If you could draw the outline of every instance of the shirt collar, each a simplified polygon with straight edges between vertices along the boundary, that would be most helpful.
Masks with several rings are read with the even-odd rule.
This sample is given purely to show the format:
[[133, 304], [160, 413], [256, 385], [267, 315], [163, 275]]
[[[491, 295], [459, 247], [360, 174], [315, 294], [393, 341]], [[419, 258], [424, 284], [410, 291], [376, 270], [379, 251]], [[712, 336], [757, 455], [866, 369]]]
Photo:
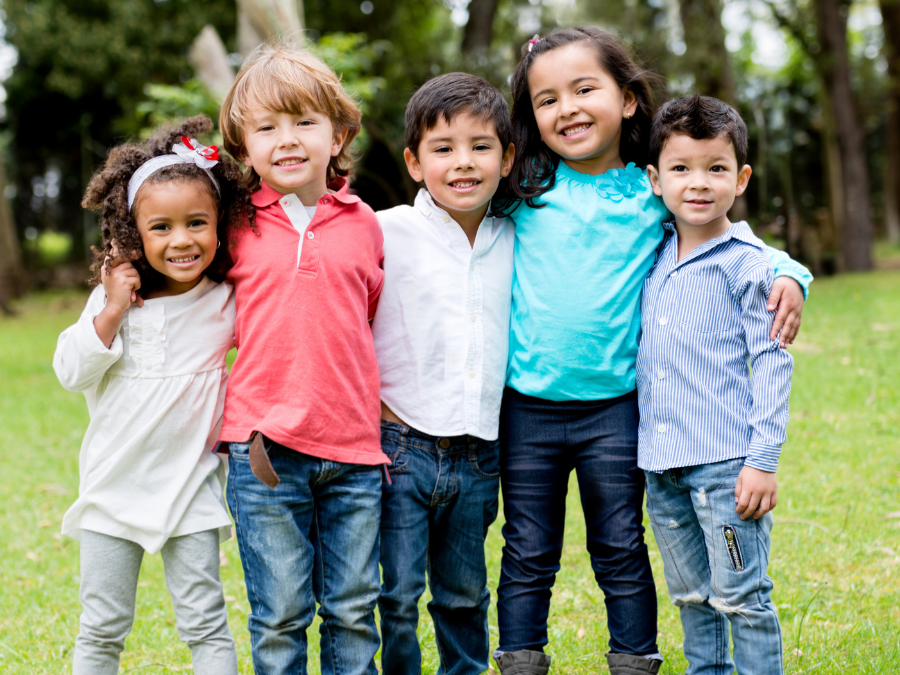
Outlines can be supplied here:
[[[340, 177], [328, 184], [329, 190], [334, 190], [333, 194], [329, 193], [320, 198], [319, 204], [324, 197], [333, 197], [335, 201], [345, 204], [350, 204], [361, 201], [359, 197], [349, 193], [349, 182], [345, 177]], [[260, 181], [260, 187], [251, 194], [251, 201], [254, 206], [258, 208], [265, 208], [275, 203], [284, 195], [273, 188], [263, 181]]]
[[[722, 236], [705, 243], [709, 244], [713, 241], [715, 246], [723, 244], [732, 239], [737, 239], [754, 247], [759, 249], [759, 240], [753, 233], [749, 225], [744, 221], [739, 221], [732, 224]], [[676, 233], [675, 220], [670, 220], [663, 223], [664, 229], [672, 233]]]
[[[426, 189], [421, 188], [417, 194], [414, 204], [416, 209], [433, 222], [443, 224], [445, 223], [452, 224], [453, 228], [459, 228], [458, 224], [447, 211], [437, 205], [430, 194]], [[486, 214], [482, 222], [492, 223], [496, 224], [498, 219]], [[446, 216], [450, 221], [443, 220]]]

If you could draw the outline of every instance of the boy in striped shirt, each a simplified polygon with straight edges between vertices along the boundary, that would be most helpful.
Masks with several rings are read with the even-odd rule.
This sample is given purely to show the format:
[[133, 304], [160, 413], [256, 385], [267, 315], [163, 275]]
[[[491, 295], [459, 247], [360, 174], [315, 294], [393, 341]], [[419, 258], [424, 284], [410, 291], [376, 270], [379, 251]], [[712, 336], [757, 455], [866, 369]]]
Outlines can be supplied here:
[[[688, 673], [711, 672], [776, 675], [783, 672], [781, 630], [771, 597], [772, 582], [766, 572], [777, 491], [775, 473], [787, 426], [792, 357], [770, 338], [771, 315], [766, 306], [774, 275], [764, 245], [744, 222], [731, 223], [726, 216], [736, 197], [745, 191], [751, 172], [747, 159], [747, 129], [737, 112], [718, 99], [696, 96], [672, 100], [658, 112], [651, 136], [650, 181], [675, 217], [642, 292], [642, 335], [636, 369], [640, 411], [639, 464], [647, 476], [648, 511], [663, 560], [668, 589], [681, 614]], [[734, 662], [729, 651], [728, 622], [734, 644]]]

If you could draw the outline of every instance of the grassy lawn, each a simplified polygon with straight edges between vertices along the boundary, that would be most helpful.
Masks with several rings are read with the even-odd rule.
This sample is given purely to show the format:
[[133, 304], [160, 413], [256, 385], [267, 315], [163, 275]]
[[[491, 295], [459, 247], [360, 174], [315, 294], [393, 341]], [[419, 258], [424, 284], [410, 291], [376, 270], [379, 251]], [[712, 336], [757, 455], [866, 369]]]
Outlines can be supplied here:
[[[789, 442], [783, 453], [770, 573], [775, 583], [774, 598], [783, 624], [787, 673], [897, 673], [900, 669], [900, 343], [900, 270], [816, 281], [804, 318], [802, 334], [793, 351], [796, 360]], [[34, 295], [16, 304], [20, 316], [0, 319], [0, 425], [3, 464], [0, 481], [0, 672], [28, 675], [67, 673], [78, 623], [78, 543], [58, 535], [62, 515], [75, 498], [78, 484], [78, 453], [87, 418], [83, 396], [66, 393], [57, 383], [50, 365], [58, 333], [79, 316], [86, 294], [70, 292]], [[575, 481], [570, 486], [566, 547], [552, 605], [550, 651], [558, 674], [605, 673], [606, 634], [604, 602], [590, 572]], [[159, 556], [146, 556], [141, 576], [135, 625], [122, 660], [123, 673], [190, 672], [189, 652], [178, 640]], [[222, 572], [242, 673], [252, 673], [246, 619], [249, 610], [235, 541], [224, 543]], [[680, 652], [682, 633], [676, 610], [668, 603], [660, 558], [649, 534], [660, 602], [659, 641], [666, 658], [663, 673], [682, 673], [687, 666]], [[419, 629], [426, 653], [425, 673], [436, 673], [437, 659], [430, 622], [426, 618]], [[497, 586], [501, 543], [499, 522], [489, 534], [490, 579]], [[316, 647], [311, 655], [311, 672], [319, 673]]]

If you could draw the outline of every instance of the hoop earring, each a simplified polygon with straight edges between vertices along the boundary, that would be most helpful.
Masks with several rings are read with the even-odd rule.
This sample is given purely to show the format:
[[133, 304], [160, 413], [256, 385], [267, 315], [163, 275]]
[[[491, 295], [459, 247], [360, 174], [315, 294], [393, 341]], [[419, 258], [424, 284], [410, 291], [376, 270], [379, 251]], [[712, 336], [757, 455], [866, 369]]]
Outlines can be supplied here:
[[219, 240], [217, 240], [217, 245], [216, 247], [217, 249], [220, 248], [221, 244], [221, 241]]

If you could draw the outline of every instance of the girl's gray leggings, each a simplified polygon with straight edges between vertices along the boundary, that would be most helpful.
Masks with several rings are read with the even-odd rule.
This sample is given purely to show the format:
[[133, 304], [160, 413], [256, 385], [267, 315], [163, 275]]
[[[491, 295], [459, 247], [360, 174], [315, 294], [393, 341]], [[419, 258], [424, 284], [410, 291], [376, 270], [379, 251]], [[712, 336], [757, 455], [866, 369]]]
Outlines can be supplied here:
[[[118, 675], [119, 657], [133, 623], [137, 584], [144, 551], [140, 545], [130, 541], [90, 531], [81, 531], [81, 575], [80, 596], [82, 607], [80, 632], [76, 639], [73, 675]], [[235, 647], [227, 621], [227, 612], [219, 575], [218, 534], [216, 529], [168, 539], [162, 550], [166, 582], [173, 601], [178, 635], [191, 650], [194, 673], [200, 675], [237, 675], [237, 663]]]

